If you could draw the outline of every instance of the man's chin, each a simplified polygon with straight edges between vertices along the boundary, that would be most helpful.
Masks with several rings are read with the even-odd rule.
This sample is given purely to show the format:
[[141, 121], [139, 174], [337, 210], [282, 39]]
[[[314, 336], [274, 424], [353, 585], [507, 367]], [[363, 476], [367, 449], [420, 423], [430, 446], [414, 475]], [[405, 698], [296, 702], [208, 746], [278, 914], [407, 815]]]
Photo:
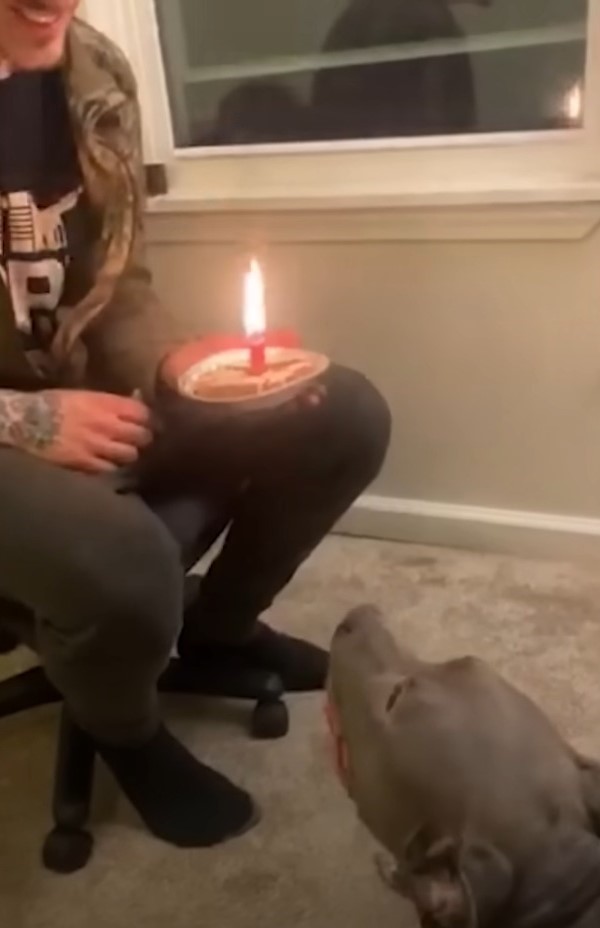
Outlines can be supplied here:
[[65, 47], [65, 39], [61, 40], [43, 47], [26, 49], [12, 53], [10, 59], [7, 63], [11, 71], [35, 71], [50, 70], [59, 66], [63, 60]]

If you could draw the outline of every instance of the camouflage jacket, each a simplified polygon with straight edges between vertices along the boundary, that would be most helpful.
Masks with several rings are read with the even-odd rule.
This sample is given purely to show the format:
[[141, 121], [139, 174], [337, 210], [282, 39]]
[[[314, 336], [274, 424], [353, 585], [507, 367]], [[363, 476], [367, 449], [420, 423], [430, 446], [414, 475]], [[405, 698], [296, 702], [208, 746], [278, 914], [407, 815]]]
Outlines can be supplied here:
[[75, 306], [58, 307], [58, 327], [43, 374], [34, 371], [24, 352], [15, 324], [8, 291], [0, 279], [0, 386], [33, 389], [49, 385], [85, 386], [127, 394], [140, 388], [147, 397], [152, 391], [157, 363], [175, 339], [174, 322], [153, 293], [151, 278], [144, 263], [144, 180], [141, 150], [140, 115], [134, 76], [122, 53], [104, 36], [84, 22], [75, 19], [70, 29], [63, 67], [66, 91], [87, 197], [97, 222], [98, 234], [83, 268], [71, 267], [68, 274], [90, 281]]

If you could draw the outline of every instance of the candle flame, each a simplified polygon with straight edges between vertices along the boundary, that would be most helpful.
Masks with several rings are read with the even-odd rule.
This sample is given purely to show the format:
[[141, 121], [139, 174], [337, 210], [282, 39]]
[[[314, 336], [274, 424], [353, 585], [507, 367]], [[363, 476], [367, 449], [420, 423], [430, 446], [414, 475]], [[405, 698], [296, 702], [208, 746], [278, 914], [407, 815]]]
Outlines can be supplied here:
[[244, 326], [247, 337], [254, 337], [264, 335], [266, 327], [265, 292], [262, 272], [259, 263], [255, 258], [250, 263], [250, 269], [246, 272], [244, 282], [244, 301], [243, 316]]
[[568, 91], [565, 97], [564, 106], [565, 113], [568, 119], [573, 122], [578, 122], [582, 116], [583, 108], [583, 90], [580, 82], [578, 82]]

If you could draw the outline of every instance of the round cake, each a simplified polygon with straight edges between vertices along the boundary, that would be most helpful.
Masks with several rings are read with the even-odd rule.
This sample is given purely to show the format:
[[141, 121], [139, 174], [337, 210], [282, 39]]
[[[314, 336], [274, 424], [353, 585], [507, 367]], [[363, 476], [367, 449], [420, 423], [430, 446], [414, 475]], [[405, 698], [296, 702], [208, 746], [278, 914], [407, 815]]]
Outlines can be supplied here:
[[234, 349], [211, 355], [191, 366], [180, 379], [179, 385], [181, 392], [200, 402], [235, 404], [268, 400], [287, 399], [312, 380], [321, 375], [329, 366], [329, 360], [321, 355], [294, 348], [267, 347], [265, 353], [265, 369], [260, 373], [253, 373], [249, 361], [249, 351], [245, 349]]

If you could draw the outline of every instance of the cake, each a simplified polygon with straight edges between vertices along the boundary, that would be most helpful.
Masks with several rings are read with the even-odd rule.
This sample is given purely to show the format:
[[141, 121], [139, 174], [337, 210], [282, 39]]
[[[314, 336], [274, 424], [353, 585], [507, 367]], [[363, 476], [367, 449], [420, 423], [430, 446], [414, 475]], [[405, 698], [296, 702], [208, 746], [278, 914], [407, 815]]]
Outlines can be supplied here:
[[328, 363], [327, 359], [319, 355], [298, 349], [268, 348], [266, 354], [266, 364], [263, 372], [257, 374], [251, 370], [247, 351], [233, 350], [210, 356], [192, 367], [182, 378], [181, 387], [186, 394], [199, 401], [209, 403], [239, 403], [290, 391], [315, 378], [326, 370]]

